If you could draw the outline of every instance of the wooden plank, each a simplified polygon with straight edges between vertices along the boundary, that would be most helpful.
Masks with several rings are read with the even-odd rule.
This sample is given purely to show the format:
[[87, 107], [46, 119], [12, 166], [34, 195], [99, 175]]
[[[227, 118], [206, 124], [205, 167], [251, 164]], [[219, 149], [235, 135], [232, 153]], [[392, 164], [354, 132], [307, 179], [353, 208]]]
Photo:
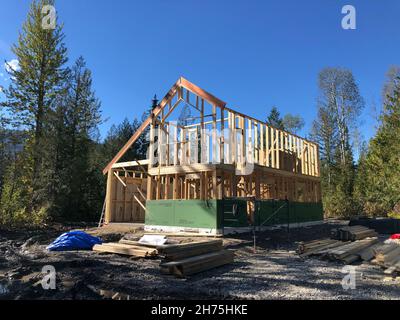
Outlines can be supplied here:
[[137, 195], [133, 195], [133, 197], [142, 208], [146, 211], [147, 209], [146, 208], [142, 203], [136, 196]]
[[217, 162], [217, 129], [216, 122], [217, 118], [216, 109], [216, 105], [213, 105], [212, 108], [212, 121], [213, 119], [212, 128], [212, 163], [216, 164]]
[[152, 112], [148, 118], [144, 121], [139, 128], [133, 135], [119, 151], [116, 155], [107, 165], [103, 170], [103, 174], [106, 174], [112, 166], [114, 164], [119, 161], [126, 152], [140, 136], [145, 130], [152, 122], [154, 117], [156, 117], [166, 105], [169, 100], [174, 96], [177, 90], [179, 79], [178, 82], [174, 84], [167, 94], [165, 96], [158, 105]]
[[[190, 248], [184, 250], [180, 250], [170, 251], [169, 253], [165, 253], [165, 257], [166, 261], [174, 261], [203, 254], [213, 252], [220, 251], [222, 248], [222, 243], [220, 244], [216, 243], [218, 244], [205, 244], [201, 246], [198, 246]], [[164, 254], [164, 250], [163, 252], [160, 248], [162, 254]]]
[[114, 253], [119, 254], [133, 256], [144, 257], [148, 257], [157, 255], [157, 250], [153, 249], [142, 249], [134, 246], [115, 243], [107, 243], [99, 245], [97, 244], [93, 246], [92, 250], [98, 252]]
[[214, 252], [196, 256], [183, 259], [178, 261], [174, 261], [160, 264], [160, 268], [177, 276], [184, 276], [189, 275], [207, 270], [226, 264], [233, 262], [234, 258], [233, 252], [225, 250]]
[[112, 203], [112, 197], [113, 191], [112, 193], [113, 185], [112, 179], [113, 175], [113, 169], [110, 169], [107, 176], [106, 196], [106, 200], [105, 215], [104, 221], [106, 224], [112, 221], [112, 207], [111, 209]]
[[178, 80], [179, 85], [183, 87], [207, 101], [211, 104], [215, 104], [216, 106], [223, 107], [227, 104], [226, 103], [209, 93], [186, 79], [182, 77]]
[[224, 109], [222, 108], [220, 108], [220, 122], [221, 120], [220, 129], [220, 152], [219, 163], [223, 164], [225, 161], [224, 152], [225, 154], [224, 140], [225, 136], [224, 138], [225, 133], [224, 130], [225, 126], [224, 119]]
[[126, 184], [118, 174], [115, 170], [113, 173], [114, 175], [122, 185], [126, 188], [127, 186]]
[[118, 168], [122, 168], [140, 166], [145, 166], [149, 164], [150, 160], [149, 159], [145, 159], [143, 160], [139, 160], [124, 162], [117, 163], [113, 164], [112, 168], [114, 169]]

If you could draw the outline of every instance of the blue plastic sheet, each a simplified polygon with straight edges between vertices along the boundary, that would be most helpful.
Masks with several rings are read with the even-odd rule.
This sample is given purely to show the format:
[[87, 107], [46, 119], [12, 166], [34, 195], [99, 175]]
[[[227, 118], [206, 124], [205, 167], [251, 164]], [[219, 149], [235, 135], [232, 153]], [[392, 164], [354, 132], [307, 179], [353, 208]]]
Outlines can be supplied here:
[[90, 235], [82, 231], [72, 231], [70, 232], [64, 233], [61, 235], [48, 246], [47, 245], [47, 249], [51, 251], [58, 251], [79, 250], [91, 250], [95, 244], [100, 244], [103, 242], [98, 238]]

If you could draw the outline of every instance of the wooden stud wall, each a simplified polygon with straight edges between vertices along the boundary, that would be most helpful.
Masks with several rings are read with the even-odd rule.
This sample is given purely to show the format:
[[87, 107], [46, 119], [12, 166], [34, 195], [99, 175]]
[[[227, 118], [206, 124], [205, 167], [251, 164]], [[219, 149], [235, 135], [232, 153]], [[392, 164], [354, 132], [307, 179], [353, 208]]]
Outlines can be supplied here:
[[[111, 168], [108, 173], [106, 208], [106, 220], [111, 221], [115, 216], [122, 219], [136, 211], [134, 219], [142, 219], [144, 212], [145, 200], [178, 199], [220, 199], [224, 197], [243, 197], [254, 196], [259, 199], [285, 199], [304, 202], [321, 202], [319, 148], [317, 144], [290, 133], [275, 128], [261, 121], [226, 107], [224, 103], [198, 88], [187, 83], [175, 84], [175, 89], [170, 92], [169, 98], [162, 102], [161, 112], [155, 114], [149, 123], [150, 132], [149, 162], [148, 169], [151, 174], [133, 180], [120, 171]], [[181, 102], [198, 111], [197, 122], [185, 126], [166, 120]], [[249, 175], [237, 175], [236, 170], [244, 167], [250, 163], [254, 163], [254, 171]], [[131, 190], [131, 186], [139, 186], [146, 199], [139, 193]], [[131, 197], [132, 192], [139, 200]]]

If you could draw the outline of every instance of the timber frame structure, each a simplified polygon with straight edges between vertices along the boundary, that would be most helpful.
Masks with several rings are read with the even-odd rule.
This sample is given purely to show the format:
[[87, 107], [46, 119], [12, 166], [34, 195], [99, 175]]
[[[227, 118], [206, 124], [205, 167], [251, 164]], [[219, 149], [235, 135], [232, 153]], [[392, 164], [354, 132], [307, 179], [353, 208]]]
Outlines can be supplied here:
[[[165, 205], [173, 201], [197, 200], [208, 205], [208, 201], [252, 197], [258, 200], [279, 199], [302, 203], [321, 203], [319, 147], [316, 143], [276, 128], [264, 122], [227, 107], [226, 103], [187, 80], [181, 76], [153, 110], [151, 114], [107, 166], [103, 170], [103, 174], [108, 174], [104, 222], [143, 222], [148, 219], [152, 220], [152, 212], [155, 204], [164, 206], [164, 210], [177, 210]], [[118, 162], [125, 153], [145, 131], [148, 135], [149, 147], [147, 159], [132, 159], [128, 162]], [[197, 114], [184, 121], [172, 121], [173, 115], [182, 106], [190, 109]], [[185, 218], [181, 216], [178, 220], [167, 225], [185, 224]]]

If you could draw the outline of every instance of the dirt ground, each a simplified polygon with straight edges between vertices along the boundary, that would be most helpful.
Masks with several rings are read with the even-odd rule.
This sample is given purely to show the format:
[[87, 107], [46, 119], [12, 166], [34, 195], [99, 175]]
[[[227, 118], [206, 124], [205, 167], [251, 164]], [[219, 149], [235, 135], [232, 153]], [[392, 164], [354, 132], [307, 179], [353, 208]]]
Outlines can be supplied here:
[[[0, 230], [0, 299], [111, 299], [111, 297], [125, 299], [347, 299], [400, 299], [400, 281], [395, 277], [391, 278], [385, 277], [379, 267], [368, 264], [357, 264], [356, 289], [343, 290], [341, 283], [344, 276], [341, 264], [312, 258], [302, 259], [295, 252], [298, 242], [328, 237], [331, 229], [337, 226], [338, 221], [305, 228], [292, 229], [289, 237], [285, 229], [266, 231], [257, 234], [256, 252], [253, 251], [253, 238], [251, 233], [224, 237], [224, 245], [227, 249], [235, 251], [235, 263], [204, 272], [184, 279], [178, 279], [171, 276], [161, 275], [159, 271], [160, 259], [134, 259], [130, 257], [86, 251], [62, 252], [49, 252], [44, 248], [63, 232], [73, 228], [67, 227], [50, 227], [45, 230], [24, 231], [16, 232]], [[89, 233], [99, 236], [105, 241], [117, 241], [123, 236], [132, 239], [141, 235], [143, 231], [138, 229], [115, 228], [89, 229]], [[41, 285], [42, 275], [41, 270], [44, 265], [53, 265], [57, 273], [55, 290], [44, 290]], [[190, 241], [186, 237], [179, 240]]]

